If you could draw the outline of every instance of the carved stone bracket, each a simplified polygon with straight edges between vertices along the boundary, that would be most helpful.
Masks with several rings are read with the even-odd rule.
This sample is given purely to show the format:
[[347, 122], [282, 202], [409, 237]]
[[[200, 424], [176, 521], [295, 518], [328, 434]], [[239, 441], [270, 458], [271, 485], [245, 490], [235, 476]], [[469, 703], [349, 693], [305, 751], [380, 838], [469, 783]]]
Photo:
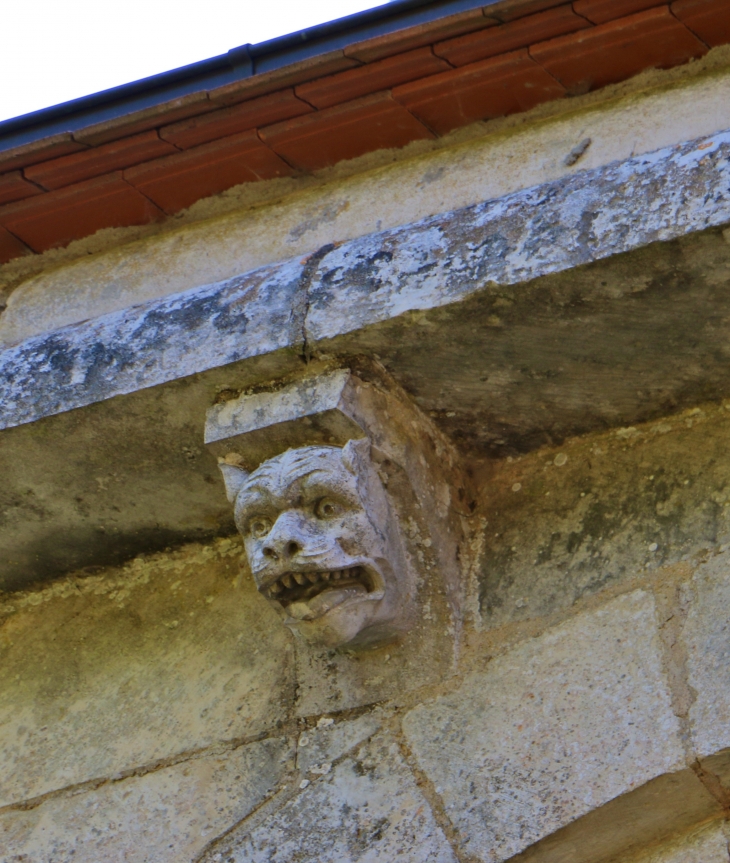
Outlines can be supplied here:
[[313, 373], [269, 391], [245, 394], [212, 407], [207, 414], [205, 442], [218, 457], [229, 500], [233, 503], [236, 525], [244, 540], [249, 567], [260, 593], [277, 609], [286, 624], [308, 643], [330, 647], [367, 647], [398, 639], [424, 621], [423, 585], [445, 598], [452, 624], [460, 621], [461, 593], [458, 559], [462, 533], [459, 513], [465, 489], [451, 445], [393, 381], [379, 369], [360, 376], [344, 368]]

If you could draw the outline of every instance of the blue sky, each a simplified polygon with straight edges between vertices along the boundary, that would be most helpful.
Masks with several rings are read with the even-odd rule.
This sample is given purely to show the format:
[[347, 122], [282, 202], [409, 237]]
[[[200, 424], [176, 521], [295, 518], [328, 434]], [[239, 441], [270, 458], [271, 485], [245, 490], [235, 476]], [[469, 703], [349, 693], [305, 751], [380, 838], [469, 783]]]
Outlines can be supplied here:
[[220, 54], [240, 44], [255, 43], [383, 4], [383, 0], [8, 0], [3, 4], [0, 43], [0, 121]]

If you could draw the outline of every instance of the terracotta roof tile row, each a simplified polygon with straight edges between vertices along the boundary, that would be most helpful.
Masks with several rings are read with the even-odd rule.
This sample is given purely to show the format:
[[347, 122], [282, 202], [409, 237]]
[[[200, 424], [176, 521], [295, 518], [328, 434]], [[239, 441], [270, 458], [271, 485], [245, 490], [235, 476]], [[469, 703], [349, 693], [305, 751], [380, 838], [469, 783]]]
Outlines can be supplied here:
[[668, 68], [704, 55], [709, 47], [730, 42], [730, 0], [677, 0], [657, 4], [656, 0], [513, 0], [507, 4], [487, 7], [380, 37], [300, 65], [192, 96], [81, 132], [48, 139], [0, 157], [0, 264], [19, 255], [68, 244], [102, 228], [146, 224], [239, 184], [317, 170], [378, 149], [402, 147], [411, 141], [436, 137], [463, 125], [527, 110], [541, 103], [616, 83], [651, 67]]

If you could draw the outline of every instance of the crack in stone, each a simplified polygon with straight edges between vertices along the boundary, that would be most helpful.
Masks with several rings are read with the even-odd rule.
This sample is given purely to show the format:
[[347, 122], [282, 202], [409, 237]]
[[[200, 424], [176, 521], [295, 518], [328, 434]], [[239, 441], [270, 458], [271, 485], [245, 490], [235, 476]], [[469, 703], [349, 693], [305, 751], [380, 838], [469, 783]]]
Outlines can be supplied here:
[[[331, 769], [324, 774], [319, 775], [295, 769], [286, 773], [272, 793], [241, 820], [210, 841], [192, 863], [216, 863], [225, 859], [230, 859], [236, 847], [269, 818], [275, 815], [307, 788], [326, 781], [331, 775]], [[383, 721], [383, 725], [356, 742], [331, 761], [331, 768], [335, 768], [350, 757], [358, 748], [368, 744], [377, 734], [389, 725]], [[375, 712], [380, 705], [377, 703], [339, 712], [317, 715], [353, 719]], [[305, 728], [314, 729], [313, 717], [307, 717]], [[294, 748], [295, 760], [300, 746], [296, 744]], [[303, 788], [300, 784], [305, 778], [308, 784]]]
[[337, 246], [333, 243], [328, 243], [321, 247], [307, 258], [299, 281], [299, 287], [297, 308], [293, 309], [293, 315], [299, 317], [301, 321], [301, 357], [307, 365], [310, 361], [311, 353], [307, 331], [307, 322], [310, 306], [310, 288], [321, 260]]

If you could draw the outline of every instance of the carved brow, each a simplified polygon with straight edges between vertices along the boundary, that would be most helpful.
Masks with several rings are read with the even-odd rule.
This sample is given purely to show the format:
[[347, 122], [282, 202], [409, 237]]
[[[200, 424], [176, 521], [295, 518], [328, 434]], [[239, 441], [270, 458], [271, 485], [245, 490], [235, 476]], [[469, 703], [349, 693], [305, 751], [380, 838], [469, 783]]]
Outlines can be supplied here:
[[266, 486], [257, 484], [244, 487], [239, 494], [239, 498], [243, 509], [247, 510], [255, 508], [270, 507], [275, 506], [274, 500], [274, 496]]
[[320, 490], [326, 488], [331, 485], [335, 477], [332, 471], [321, 469], [315, 469], [298, 478], [301, 482], [302, 489], [308, 491], [313, 488]]

